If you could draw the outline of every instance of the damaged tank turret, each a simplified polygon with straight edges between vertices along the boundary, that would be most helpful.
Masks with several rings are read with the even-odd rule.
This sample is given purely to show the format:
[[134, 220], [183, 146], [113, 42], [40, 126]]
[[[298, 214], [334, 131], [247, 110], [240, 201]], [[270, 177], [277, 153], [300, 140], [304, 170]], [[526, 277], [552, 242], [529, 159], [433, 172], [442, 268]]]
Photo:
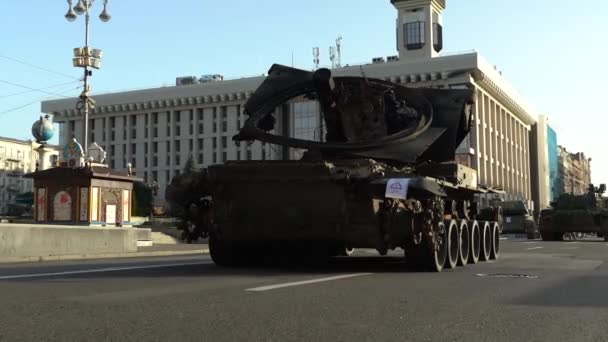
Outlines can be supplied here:
[[[264, 81], [250, 97], [244, 107], [247, 120], [233, 140], [238, 143], [256, 141], [306, 151], [300, 160], [234, 161], [210, 166], [200, 173], [206, 188], [197, 195], [208, 199], [204, 208], [196, 210], [198, 230], [209, 237], [211, 257], [217, 265], [233, 266], [252, 261], [260, 254], [280, 247], [307, 255], [335, 256], [348, 254], [354, 248], [374, 248], [383, 256], [390, 250], [403, 248], [407, 264], [434, 271], [498, 257], [502, 219], [500, 207], [479, 210], [474, 196], [485, 191], [477, 186], [476, 171], [454, 162], [456, 149], [469, 133], [472, 120], [472, 106], [475, 95], [473, 89], [410, 88], [387, 81], [364, 77], [333, 77], [328, 68], [311, 72], [274, 64]], [[281, 109], [294, 100], [306, 99], [317, 101], [321, 110], [325, 135], [321, 142], [273, 134], [278, 125], [289, 126]]]

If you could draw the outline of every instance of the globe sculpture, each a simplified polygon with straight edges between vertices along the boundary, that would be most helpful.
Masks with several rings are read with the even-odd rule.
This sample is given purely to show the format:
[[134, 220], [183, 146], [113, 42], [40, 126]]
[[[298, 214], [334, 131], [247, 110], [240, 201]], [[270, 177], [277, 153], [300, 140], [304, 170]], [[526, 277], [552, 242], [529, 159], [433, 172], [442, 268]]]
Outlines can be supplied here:
[[52, 138], [54, 134], [54, 128], [53, 124], [48, 115], [45, 115], [43, 118], [41, 115], [40, 119], [35, 122], [32, 127], [32, 133], [38, 144], [44, 144]]

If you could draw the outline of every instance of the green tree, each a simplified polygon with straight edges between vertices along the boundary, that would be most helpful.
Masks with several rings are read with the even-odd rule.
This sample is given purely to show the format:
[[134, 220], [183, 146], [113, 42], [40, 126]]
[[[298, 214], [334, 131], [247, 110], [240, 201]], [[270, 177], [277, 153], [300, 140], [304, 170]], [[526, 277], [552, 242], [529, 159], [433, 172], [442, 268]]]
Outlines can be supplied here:
[[192, 155], [190, 155], [184, 167], [183, 172], [184, 175], [192, 174], [196, 172], [198, 170], [195, 168], [194, 161]]
[[132, 208], [134, 216], [149, 216], [151, 212], [152, 208], [153, 194], [152, 189], [146, 184], [142, 182], [135, 182], [133, 188]]

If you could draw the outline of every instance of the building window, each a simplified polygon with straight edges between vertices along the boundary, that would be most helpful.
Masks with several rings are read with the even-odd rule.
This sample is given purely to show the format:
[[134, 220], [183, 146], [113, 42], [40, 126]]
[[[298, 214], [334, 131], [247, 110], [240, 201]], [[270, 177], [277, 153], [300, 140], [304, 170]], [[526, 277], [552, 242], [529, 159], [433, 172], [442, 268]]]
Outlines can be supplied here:
[[213, 133], [216, 133], [217, 131], [217, 123], [215, 120], [213, 123]]
[[122, 147], [123, 156], [127, 154], [127, 145], [125, 144], [123, 144]]
[[127, 133], [126, 126], [123, 130], [123, 141], [126, 141], [127, 139]]
[[198, 163], [201, 164], [203, 163], [203, 155], [204, 154], [200, 153], [198, 155]]
[[213, 162], [214, 164], [217, 163], [217, 154], [215, 151], [213, 154]]
[[421, 49], [425, 44], [425, 21], [419, 21], [417, 22], [407, 23], [404, 25], [405, 31], [405, 44], [407, 49], [410, 50]]
[[169, 112], [166, 113], [167, 117], [167, 123], [170, 123], [171, 121], [171, 113]]
[[225, 152], [222, 152], [222, 162], [228, 161], [227, 160], [227, 152], [223, 151]]
[[170, 153], [170, 141], [167, 141], [166, 144], [166, 153]]
[[158, 137], [158, 127], [154, 127], [153, 132], [153, 137], [156, 138]]
[[136, 139], [137, 137], [136, 130], [134, 127], [131, 131], [131, 139]]
[[227, 132], [227, 121], [223, 121], [222, 124], [222, 132]]
[[158, 124], [158, 112], [154, 112], [156, 113], [153, 113], [153, 124]]
[[166, 166], [170, 166], [171, 164], [171, 157], [169, 156], [167, 156], [166, 162]]
[[176, 177], [180, 175], [181, 171], [182, 170], [176, 169], [175, 171], [175, 175]]
[[222, 144], [222, 148], [227, 148], [227, 137], [223, 136], [224, 137], [221, 137]]
[[168, 126], [166, 128], [166, 135], [167, 137], [171, 136], [171, 130], [170, 128], [172, 127]]
[[91, 133], [91, 139], [90, 140], [94, 142], [96, 141], [95, 138], [95, 133]]
[[148, 156], [145, 156], [144, 159], [144, 167], [147, 168], [148, 166]]
[[153, 153], [158, 153], [158, 142], [154, 142], [153, 145]]
[[113, 144], [110, 148], [110, 153], [112, 156], [115, 155], [115, 147]]
[[136, 154], [136, 144], [132, 143], [134, 144], [131, 144], [131, 154]]
[[156, 171], [152, 171], [152, 179], [153, 181], [157, 181], [158, 179], [158, 172]]
[[247, 160], [252, 160], [252, 154], [251, 150], [247, 150]]
[[237, 160], [241, 160], [241, 151], [239, 150], [237, 150]]
[[147, 126], [149, 123], [149, 118], [147, 114], [144, 115], [145, 119], [145, 125]]
[[115, 139], [115, 131], [112, 131], [111, 134], [111, 141], [114, 141]]
[[175, 128], [175, 134], [176, 136], [180, 136], [181, 134], [181, 128], [178, 124]]
[[436, 52], [440, 52], [442, 50], [443, 46], [443, 37], [442, 26], [438, 23], [434, 23], [433, 26], [433, 43], [434, 49]]
[[190, 124], [189, 127], [189, 135], [193, 135], [194, 129], [193, 124]]
[[212, 145], [213, 149], [216, 149], [217, 147], [217, 138], [214, 137], [212, 140]]
[[181, 111], [176, 111], [174, 112], [175, 118], [176, 119], [174, 119], [176, 123], [177, 123], [181, 122]]
[[155, 156], [153, 158], [153, 165], [151, 166], [156, 167], [158, 166], [158, 158], [159, 157]]
[[179, 154], [175, 156], [175, 162], [177, 166], [179, 166], [181, 162], [181, 159]]
[[221, 115], [222, 119], [226, 119], [227, 117], [227, 108], [226, 106], [222, 106], [221, 109]]
[[180, 152], [181, 150], [181, 141], [177, 140], [174, 141], [174, 146], [176, 152]]
[[111, 128], [115, 128], [115, 117], [111, 117], [110, 120], [110, 124]]
[[204, 114], [204, 110], [202, 108], [198, 108], [200, 109], [197, 109], [198, 120], [201, 121], [203, 120]]
[[146, 126], [144, 130], [144, 138], [147, 139], [149, 135], [149, 128], [146, 124]]
[[198, 132], [199, 134], [203, 134], [204, 132], [204, 127], [203, 123], [199, 123], [199, 127]]
[[189, 141], [189, 151], [192, 151], [193, 149], [193, 141], [191, 138]]
[[202, 139], [198, 139], [198, 149], [200, 150], [204, 149], [204, 140]]
[[193, 111], [191, 110], [189, 110], [189, 119], [191, 122], [194, 118]]
[[167, 185], [168, 184], [169, 184], [171, 180], [170, 173], [170, 171], [166, 171], [165, 177]]

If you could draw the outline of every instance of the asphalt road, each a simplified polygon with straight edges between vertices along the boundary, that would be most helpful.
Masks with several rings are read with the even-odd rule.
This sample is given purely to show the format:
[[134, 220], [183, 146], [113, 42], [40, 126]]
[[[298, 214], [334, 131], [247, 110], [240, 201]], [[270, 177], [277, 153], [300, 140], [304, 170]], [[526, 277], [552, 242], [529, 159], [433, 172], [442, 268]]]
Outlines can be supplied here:
[[602, 241], [554, 242], [508, 240], [502, 242], [501, 258], [496, 262], [483, 263], [437, 274], [408, 272], [398, 257], [377, 257], [369, 251], [359, 251], [356, 256], [335, 259], [325, 266], [272, 267], [252, 269], [224, 269], [217, 267], [205, 256], [153, 258], [0, 265], [0, 341], [424, 341], [606, 341], [608, 334], [608, 244]]

